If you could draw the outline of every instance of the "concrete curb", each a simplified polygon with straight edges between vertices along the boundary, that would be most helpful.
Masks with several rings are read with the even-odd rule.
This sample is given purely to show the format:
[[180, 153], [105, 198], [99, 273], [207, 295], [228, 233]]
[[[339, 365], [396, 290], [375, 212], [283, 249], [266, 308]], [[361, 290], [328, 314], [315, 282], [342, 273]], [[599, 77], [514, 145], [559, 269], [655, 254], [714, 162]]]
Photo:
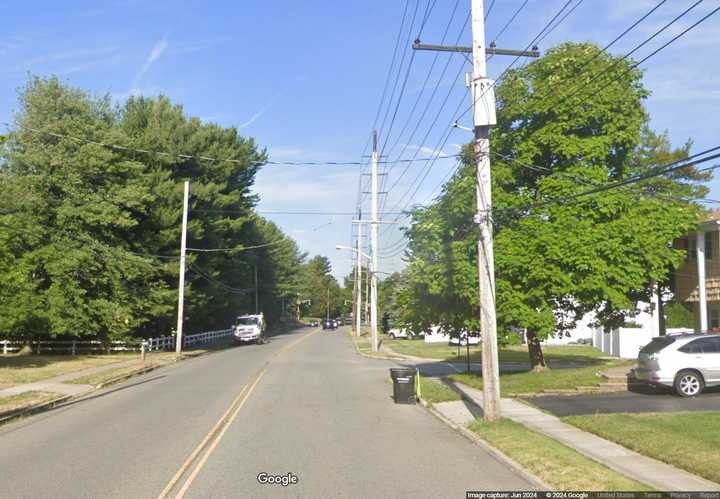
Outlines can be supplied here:
[[420, 399], [421, 405], [432, 414], [448, 426], [462, 435], [476, 445], [477, 445], [497, 459], [507, 465], [512, 469], [534, 485], [541, 491], [551, 491], [555, 490], [539, 478], [527, 470], [518, 463], [496, 448], [491, 445], [469, 429], [461, 425], [458, 425], [452, 422], [435, 409], [425, 399]]
[[170, 364], [165, 364], [163, 365], [159, 365], [147, 366], [109, 379], [96, 385], [95, 386], [95, 390], [100, 389], [111, 385], [131, 378], [140, 375], [150, 372]]
[[389, 360], [393, 361], [404, 360], [408, 360], [403, 357], [392, 357], [377, 355], [372, 355], [364, 353], [360, 351], [357, 343], [355, 340], [355, 336], [349, 334], [355, 348], [356, 353], [366, 358], [372, 359]]
[[0, 425], [17, 418], [45, 411], [53, 408], [58, 405], [68, 401], [75, 397], [72, 395], [64, 395], [51, 400], [28, 406], [22, 407], [1, 413], [0, 414]]

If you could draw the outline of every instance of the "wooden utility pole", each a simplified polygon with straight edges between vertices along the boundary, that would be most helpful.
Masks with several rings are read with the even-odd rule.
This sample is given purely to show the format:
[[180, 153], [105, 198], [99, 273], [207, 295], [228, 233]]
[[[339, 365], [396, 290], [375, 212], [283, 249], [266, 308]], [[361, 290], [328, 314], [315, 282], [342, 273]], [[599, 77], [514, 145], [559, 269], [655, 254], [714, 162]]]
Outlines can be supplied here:
[[258, 277], [258, 272], [257, 263], [255, 263], [254, 268], [255, 293], [255, 315], [259, 314], [259, 298]]
[[478, 244], [478, 259], [481, 333], [482, 337], [483, 411], [485, 420], [492, 421], [501, 418], [500, 405], [499, 370], [497, 344], [492, 215], [490, 156], [490, 144], [489, 139], [491, 126], [496, 125], [496, 116], [493, 80], [487, 78], [486, 57], [488, 53], [499, 55], [512, 55], [520, 57], [539, 57], [539, 52], [534, 48], [530, 51], [487, 48], [485, 44], [484, 5], [483, 0], [471, 0], [472, 40], [472, 47], [431, 45], [423, 44], [418, 40], [413, 44], [413, 49], [466, 53], [472, 53], [473, 71], [468, 83], [471, 90], [475, 144], [474, 150], [477, 163], [476, 180], [476, 190], [477, 212], [475, 220], [479, 227]]
[[[362, 306], [362, 258], [361, 254], [362, 248], [361, 244], [362, 234], [362, 224], [358, 224], [358, 235], [356, 249], [357, 266], [356, 267], [356, 303], [355, 310], [356, 316], [355, 318], [356, 334], [359, 338], [362, 334], [362, 324], [361, 320]], [[359, 212], [359, 219], [362, 219], [361, 212]]]
[[184, 304], [185, 271], [186, 263], [186, 242], [188, 214], [189, 192], [189, 181], [185, 181], [184, 186], [183, 209], [180, 258], [179, 279], [178, 304], [178, 310], [176, 334], [176, 353], [179, 354], [182, 352], [183, 340], [183, 326]]
[[483, 0], [472, 0], [471, 22], [473, 43], [472, 48], [473, 72], [471, 85], [473, 104], [473, 119], [475, 139], [474, 153], [477, 162], [476, 181], [477, 219], [479, 225], [478, 254], [479, 285], [482, 344], [483, 409], [485, 421], [493, 421], [501, 418], [498, 355], [497, 344], [493, 241], [490, 160], [490, 127], [496, 124], [493, 82], [487, 78], [486, 65]]
[[378, 169], [379, 157], [377, 147], [377, 132], [373, 129], [372, 138], [372, 144], [373, 148], [372, 152], [371, 169], [371, 190], [372, 194], [371, 201], [371, 222], [370, 226], [371, 234], [371, 268], [369, 276], [371, 280], [371, 330], [372, 352], [378, 352], [378, 340], [377, 323], [378, 319], [377, 304], [377, 282], [378, 260], [378, 225], [379, 221], [378, 212]]

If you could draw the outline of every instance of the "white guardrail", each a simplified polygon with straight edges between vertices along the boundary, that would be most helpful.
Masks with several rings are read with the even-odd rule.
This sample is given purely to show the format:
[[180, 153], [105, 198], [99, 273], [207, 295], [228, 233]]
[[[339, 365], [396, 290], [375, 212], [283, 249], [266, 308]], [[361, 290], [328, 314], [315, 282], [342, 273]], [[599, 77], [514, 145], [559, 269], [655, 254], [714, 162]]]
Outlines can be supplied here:
[[[175, 335], [165, 336], [166, 337], [149, 338], [145, 340], [127, 341], [115, 341], [106, 343], [96, 340], [44, 340], [27, 342], [12, 340], [0, 340], [0, 351], [4, 355], [19, 352], [26, 344], [32, 348], [34, 354], [52, 353], [56, 354], [61, 353], [72, 355], [83, 353], [104, 353], [141, 351], [141, 346], [145, 343], [145, 351], [173, 350], [175, 346]], [[183, 347], [213, 342], [232, 335], [232, 329], [205, 332], [183, 336]]]

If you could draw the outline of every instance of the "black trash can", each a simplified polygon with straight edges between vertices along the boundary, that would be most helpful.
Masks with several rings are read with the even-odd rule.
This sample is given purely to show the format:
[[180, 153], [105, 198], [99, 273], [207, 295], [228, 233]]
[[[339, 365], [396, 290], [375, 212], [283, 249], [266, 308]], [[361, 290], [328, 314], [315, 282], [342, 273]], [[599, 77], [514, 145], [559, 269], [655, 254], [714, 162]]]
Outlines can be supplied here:
[[416, 404], [415, 388], [417, 373], [417, 368], [390, 368], [390, 373], [393, 383], [393, 397], [396, 404]]

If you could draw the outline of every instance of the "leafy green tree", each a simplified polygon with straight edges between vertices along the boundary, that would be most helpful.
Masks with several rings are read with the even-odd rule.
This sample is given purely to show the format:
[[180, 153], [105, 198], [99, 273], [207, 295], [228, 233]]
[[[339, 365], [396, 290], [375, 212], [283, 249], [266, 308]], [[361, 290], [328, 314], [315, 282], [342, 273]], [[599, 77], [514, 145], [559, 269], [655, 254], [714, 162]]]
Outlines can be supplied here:
[[[510, 72], [497, 89], [499, 123], [492, 129], [494, 210], [491, 214], [495, 233], [495, 263], [498, 322], [499, 330], [526, 329], [531, 363], [538, 368], [546, 366], [539, 341], [570, 328], [587, 312], [594, 311], [600, 323], [608, 327], [624, 323], [639, 301], [649, 302], [653, 283], [666, 281], [670, 269], [681, 261], [684, 252], [672, 248], [670, 242], [684, 234], [697, 223], [701, 210], [690, 200], [703, 195], [705, 189], [696, 183], [708, 178], [691, 166], [670, 176], [589, 196], [575, 197], [588, 189], [644, 172], [669, 160], [687, 157], [689, 146], [676, 150], [670, 149], [666, 136], [653, 134], [647, 127], [648, 118], [641, 101], [649, 94], [642, 85], [640, 71], [590, 44], [563, 44], [521, 69]], [[408, 320], [422, 328], [438, 323], [448, 328], [477, 328], [477, 229], [473, 226], [475, 167], [471, 152], [467, 148], [458, 172], [445, 187], [441, 198], [431, 207], [413, 212], [413, 225], [408, 229], [411, 283], [402, 294]], [[604, 71], [607, 82], [592, 92], [574, 90]]]
[[29, 338], [37, 335], [113, 338], [167, 334], [175, 324], [183, 182], [191, 182], [186, 300], [187, 331], [226, 327], [236, 314], [255, 310], [255, 267], [259, 275], [258, 298], [270, 321], [280, 315], [282, 303], [299, 292], [302, 253], [276, 226], [253, 213], [257, 197], [250, 192], [255, 175], [266, 157], [252, 139], [241, 137], [236, 128], [224, 128], [186, 116], [182, 108], [165, 98], [133, 98], [113, 109], [108, 98], [97, 98], [61, 83], [57, 78], [32, 78], [22, 92], [13, 130], [4, 138], [0, 151], [0, 178], [4, 191], [0, 207], [0, 334]]
[[331, 274], [332, 270], [331, 264], [328, 258], [320, 255], [317, 255], [308, 261], [304, 268], [302, 290], [301, 295], [303, 300], [309, 300], [311, 304], [303, 306], [302, 313], [303, 315], [315, 317], [326, 317], [328, 314], [332, 318], [336, 317], [341, 311], [344, 299], [342, 294], [341, 289], [336, 280]]

